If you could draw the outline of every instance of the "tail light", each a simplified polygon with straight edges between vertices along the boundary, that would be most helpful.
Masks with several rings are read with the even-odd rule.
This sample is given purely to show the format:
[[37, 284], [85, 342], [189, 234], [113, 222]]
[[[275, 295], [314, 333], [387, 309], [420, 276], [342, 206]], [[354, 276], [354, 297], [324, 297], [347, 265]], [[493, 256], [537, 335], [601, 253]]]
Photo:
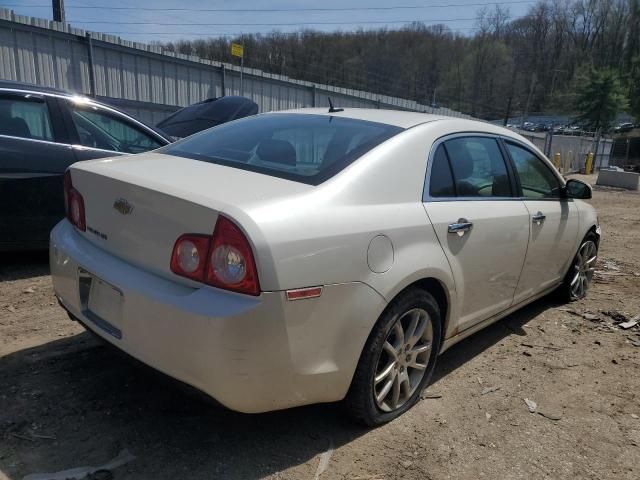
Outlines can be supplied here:
[[220, 215], [218, 219], [212, 236], [193, 234], [182, 235], [175, 243], [170, 264], [171, 269], [175, 274], [208, 284], [223, 289], [258, 296], [260, 291], [256, 265], [251, 247], [246, 237], [236, 224], [227, 218]]
[[198, 281], [202, 281], [206, 269], [207, 257], [209, 251], [211, 240], [210, 236], [202, 235], [182, 235], [175, 243], [170, 266], [172, 271], [177, 274]]
[[86, 231], [85, 211], [83, 197], [73, 186], [70, 172], [68, 169], [64, 175], [64, 196], [66, 217], [74, 226], [82, 231]]

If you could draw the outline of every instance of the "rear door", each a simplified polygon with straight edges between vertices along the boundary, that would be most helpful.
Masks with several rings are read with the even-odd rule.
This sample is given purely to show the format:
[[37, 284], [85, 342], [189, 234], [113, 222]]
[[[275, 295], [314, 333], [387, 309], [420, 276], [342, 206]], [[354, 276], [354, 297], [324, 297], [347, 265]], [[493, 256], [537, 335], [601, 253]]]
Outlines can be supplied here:
[[572, 199], [562, 198], [562, 182], [551, 165], [526, 146], [511, 140], [505, 140], [506, 150], [511, 158], [521, 196], [530, 216], [530, 231], [529, 246], [522, 274], [516, 293], [515, 302], [521, 301], [554, 285], [562, 280], [575, 253], [578, 231], [578, 218], [577, 209]]
[[7, 249], [41, 248], [47, 244], [49, 231], [64, 215], [62, 178], [65, 170], [75, 160], [63, 123], [60, 119], [55, 98], [30, 92], [7, 91], [0, 91], [0, 222], [5, 226], [0, 243]]
[[529, 234], [529, 214], [522, 201], [515, 196], [515, 183], [498, 138], [476, 134], [465, 134], [447, 137], [434, 145], [429, 163], [424, 199], [424, 206], [436, 232], [438, 238], [451, 266], [459, 300], [459, 329], [463, 330], [509, 307], [512, 303], [526, 253]]

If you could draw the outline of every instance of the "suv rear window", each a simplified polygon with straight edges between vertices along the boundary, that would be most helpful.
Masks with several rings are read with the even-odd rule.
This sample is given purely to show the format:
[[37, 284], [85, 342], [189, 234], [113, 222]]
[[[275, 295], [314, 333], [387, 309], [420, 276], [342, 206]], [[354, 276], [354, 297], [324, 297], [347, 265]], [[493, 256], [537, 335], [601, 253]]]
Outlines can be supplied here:
[[234, 167], [309, 184], [316, 185], [332, 177], [365, 153], [402, 131], [400, 127], [379, 123], [331, 116], [307, 114], [266, 114], [242, 119], [201, 132], [163, 148], [160, 152], [207, 162]]

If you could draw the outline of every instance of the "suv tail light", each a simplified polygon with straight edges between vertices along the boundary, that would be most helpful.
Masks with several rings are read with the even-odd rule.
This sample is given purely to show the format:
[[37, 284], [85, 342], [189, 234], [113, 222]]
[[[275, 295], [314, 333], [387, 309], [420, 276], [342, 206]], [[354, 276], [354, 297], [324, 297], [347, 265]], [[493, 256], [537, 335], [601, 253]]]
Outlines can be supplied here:
[[82, 231], [86, 231], [85, 211], [83, 197], [73, 186], [70, 171], [66, 170], [64, 177], [64, 196], [66, 217], [74, 226]]
[[186, 234], [179, 237], [174, 246], [170, 265], [171, 271], [178, 275], [219, 288], [255, 296], [259, 295], [260, 291], [256, 265], [251, 247], [246, 237], [236, 224], [226, 217], [219, 215], [212, 236], [197, 234]]

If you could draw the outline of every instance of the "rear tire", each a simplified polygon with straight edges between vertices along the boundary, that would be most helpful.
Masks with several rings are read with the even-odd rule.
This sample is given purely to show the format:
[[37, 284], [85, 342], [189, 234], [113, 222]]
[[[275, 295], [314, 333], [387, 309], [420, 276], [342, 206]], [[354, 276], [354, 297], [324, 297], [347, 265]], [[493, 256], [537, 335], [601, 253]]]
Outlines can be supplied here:
[[421, 393], [428, 383], [434, 370], [441, 339], [441, 320], [438, 304], [431, 294], [421, 289], [412, 287], [401, 294], [389, 304], [376, 323], [365, 345], [345, 401], [347, 412], [358, 422], [371, 427], [386, 423], [403, 414], [417, 402]]
[[593, 232], [589, 232], [582, 241], [568, 271], [563, 283], [559, 288], [562, 299], [569, 302], [578, 300], [585, 297], [589, 288], [592, 284], [598, 252], [598, 238]]

